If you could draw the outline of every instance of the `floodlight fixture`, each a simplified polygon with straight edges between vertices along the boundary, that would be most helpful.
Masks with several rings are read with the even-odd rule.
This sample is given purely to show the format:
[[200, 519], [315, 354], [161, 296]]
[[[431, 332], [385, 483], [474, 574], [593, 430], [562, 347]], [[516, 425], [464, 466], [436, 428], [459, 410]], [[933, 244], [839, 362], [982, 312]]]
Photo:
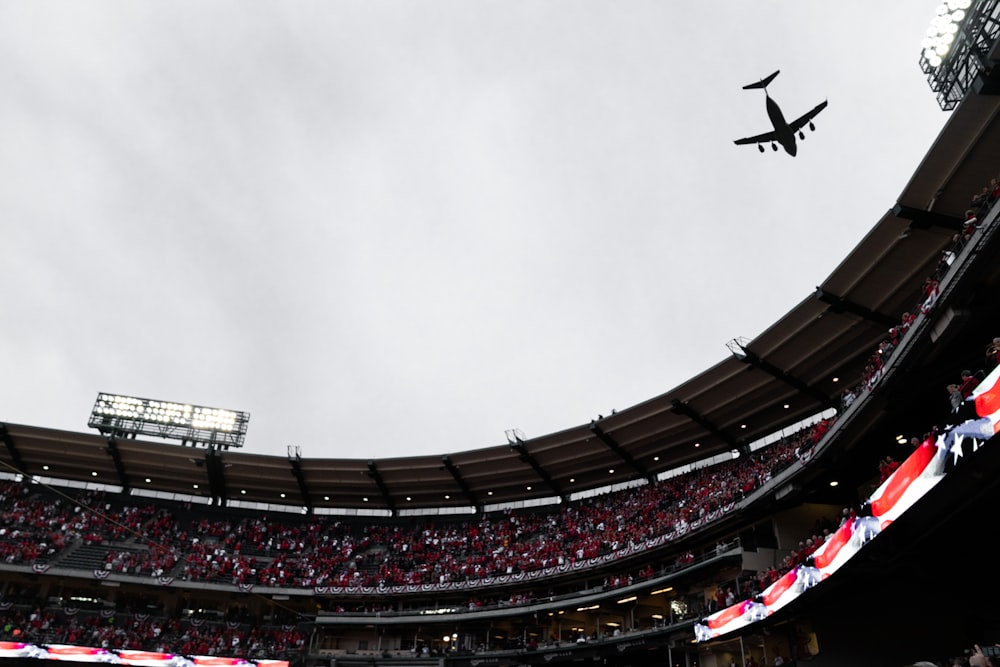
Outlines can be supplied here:
[[726, 343], [726, 347], [737, 360], [744, 361], [747, 356], [747, 347], [749, 343], [748, 339], [744, 337], [735, 337]]
[[[997, 0], [946, 0], [938, 6], [921, 43], [920, 67], [927, 77], [931, 88], [938, 96], [939, 105], [946, 111], [953, 109], [971, 89], [980, 89], [993, 75], [989, 55], [995, 46], [1000, 35], [1000, 5]], [[995, 87], [995, 80], [988, 83]]]
[[223, 448], [242, 447], [249, 419], [249, 413], [231, 410], [141, 398], [102, 392], [98, 395], [87, 425], [106, 435], [125, 437], [143, 435], [178, 440], [183, 444]]
[[518, 428], [514, 428], [505, 430], [505, 435], [510, 445], [513, 446], [524, 441], [524, 434], [522, 430]]

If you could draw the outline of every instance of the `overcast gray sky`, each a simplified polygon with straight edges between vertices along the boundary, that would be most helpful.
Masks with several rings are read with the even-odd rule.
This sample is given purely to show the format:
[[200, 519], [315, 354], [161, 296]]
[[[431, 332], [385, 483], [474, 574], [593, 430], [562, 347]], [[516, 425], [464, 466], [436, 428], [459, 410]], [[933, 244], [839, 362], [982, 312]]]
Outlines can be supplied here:
[[[894, 202], [946, 120], [918, 66], [920, 43], [938, 2], [851, 1], [510, 1], [92, 2], [0, 1], [0, 247], [4, 270], [0, 348], [0, 421], [83, 431], [98, 391], [249, 411], [245, 451], [281, 455], [296, 444], [304, 457], [381, 457], [444, 453], [503, 444], [505, 429], [518, 428], [529, 438], [571, 427], [661, 394], [727, 357], [726, 340], [756, 336], [813, 291]], [[734, 145], [732, 140], [770, 130], [762, 92], [740, 88], [779, 69], [769, 91], [790, 119], [829, 99], [796, 157]]]

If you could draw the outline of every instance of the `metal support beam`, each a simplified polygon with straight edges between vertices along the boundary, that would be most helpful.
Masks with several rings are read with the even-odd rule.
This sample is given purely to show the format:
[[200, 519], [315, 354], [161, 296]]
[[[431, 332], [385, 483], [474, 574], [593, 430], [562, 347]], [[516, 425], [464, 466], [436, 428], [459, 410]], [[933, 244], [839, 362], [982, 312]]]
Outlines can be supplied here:
[[825, 408], [839, 409], [839, 402], [790, 374], [762, 359], [746, 347], [741, 347], [742, 354], [735, 354], [736, 358], [753, 367], [761, 370], [792, 387], [801, 394], [815, 401]]
[[484, 507], [462, 476], [458, 468], [450, 458], [451, 457], [446, 455], [442, 457], [442, 461], [446, 469], [450, 472], [465, 495], [476, 509], [478, 513], [482, 514]]
[[0, 423], [0, 441], [2, 441], [15, 465], [16, 471], [8, 471], [28, 475], [24, 461], [20, 453], [8, 432], [5, 424]]
[[396, 516], [397, 514], [395, 503], [381, 475], [378, 470], [374, 460], [368, 460], [367, 464], [368, 468], [368, 475], [374, 480], [380, 491], [386, 504], [390, 511], [392, 516]]
[[131, 488], [121, 456], [120, 451], [117, 446], [117, 442], [114, 434], [107, 437], [107, 443], [106, 451], [112, 460], [120, 483], [122, 487], [123, 493], [130, 494]]
[[963, 219], [948, 215], [902, 205], [898, 203], [890, 210], [895, 217], [911, 221], [910, 229], [923, 230], [937, 227], [955, 232], [960, 231], [964, 223]]
[[518, 453], [520, 461], [527, 463], [533, 468], [538, 475], [561, 500], [564, 503], [568, 502], [568, 499], [558, 484], [552, 478], [549, 474], [528, 451], [523, 441], [519, 437], [510, 443], [510, 449]]
[[288, 456], [291, 467], [291, 473], [297, 482], [303, 503], [309, 514], [313, 514], [313, 507], [307, 486], [305, 482], [304, 475], [301, 464], [301, 452], [299, 448], [290, 446], [288, 449]]
[[687, 403], [678, 399], [671, 400], [671, 411], [677, 414], [684, 415], [704, 428], [705, 430], [718, 437], [735, 449], [741, 450], [741, 442], [723, 430], [691, 408]]
[[656, 484], [656, 477], [647, 470], [626, 451], [608, 434], [600, 428], [596, 421], [591, 421], [590, 426], [591, 432], [626, 463], [635, 470], [651, 484]]
[[205, 455], [205, 465], [209, 481], [213, 502], [222, 507], [227, 506], [228, 495], [226, 489], [226, 484], [221, 453], [217, 447], [214, 446], [207, 449]]
[[837, 295], [825, 291], [820, 287], [816, 287], [815, 297], [822, 302], [828, 304], [832, 313], [850, 313], [866, 321], [872, 322], [887, 329], [899, 324], [899, 317], [892, 317], [881, 312], [875, 311]]

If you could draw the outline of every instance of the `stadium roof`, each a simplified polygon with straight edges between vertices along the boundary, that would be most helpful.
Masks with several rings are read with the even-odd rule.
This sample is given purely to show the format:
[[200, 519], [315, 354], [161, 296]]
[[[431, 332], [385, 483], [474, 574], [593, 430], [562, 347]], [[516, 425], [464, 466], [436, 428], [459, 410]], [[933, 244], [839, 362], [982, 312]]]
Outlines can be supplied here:
[[[972, 196], [1000, 173], [999, 97], [971, 94], [958, 106], [895, 203], [887, 194], [889, 210], [817, 290], [731, 357], [658, 396], [591, 423], [506, 445], [447, 454], [381, 459], [325, 459], [271, 456], [119, 438], [111, 442], [103, 435], [6, 424], [0, 433], [0, 463], [8, 472], [178, 494], [297, 507], [402, 511], [414, 509], [479, 507], [549, 498], [644, 478], [731, 451], [838, 404], [843, 387], [858, 383], [865, 365], [892, 326], [920, 303], [922, 282], [932, 274], [963, 219]], [[816, 205], [837, 206], [836, 196]], [[336, 440], [336, 431], [322, 437]]]

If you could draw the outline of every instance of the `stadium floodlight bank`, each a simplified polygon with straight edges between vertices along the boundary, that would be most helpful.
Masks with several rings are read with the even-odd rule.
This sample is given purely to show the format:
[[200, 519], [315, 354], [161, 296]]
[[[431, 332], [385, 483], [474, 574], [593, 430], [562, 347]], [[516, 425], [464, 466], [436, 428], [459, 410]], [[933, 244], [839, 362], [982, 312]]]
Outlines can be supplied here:
[[186, 445], [201, 445], [225, 449], [243, 446], [249, 419], [249, 413], [230, 410], [140, 398], [101, 392], [98, 396], [87, 425], [109, 436], [132, 437], [142, 435], [177, 440]]
[[1000, 34], [1000, 5], [997, 0], [945, 0], [937, 9], [921, 45], [920, 67], [925, 74], [942, 110], [951, 111], [971, 90], [993, 94], [997, 85], [997, 79], [991, 59]]

